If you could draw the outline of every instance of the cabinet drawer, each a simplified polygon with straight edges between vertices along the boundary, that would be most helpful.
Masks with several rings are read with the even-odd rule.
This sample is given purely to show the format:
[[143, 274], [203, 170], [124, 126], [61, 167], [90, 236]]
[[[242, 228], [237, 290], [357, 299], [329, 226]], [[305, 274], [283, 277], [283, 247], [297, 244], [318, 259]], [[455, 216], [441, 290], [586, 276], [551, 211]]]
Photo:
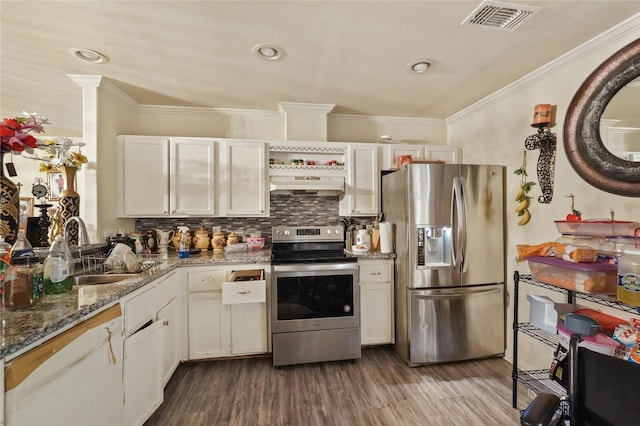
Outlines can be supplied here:
[[188, 292], [209, 291], [220, 291], [222, 287], [223, 282], [227, 281], [227, 271], [222, 269], [217, 270], [187, 272]]
[[135, 331], [148, 321], [155, 319], [156, 313], [155, 307], [156, 299], [155, 285], [151, 283], [142, 292], [134, 294], [134, 296], [120, 302], [122, 308], [124, 319], [124, 326], [125, 336], [129, 335]]
[[253, 281], [228, 282], [222, 283], [222, 304], [227, 305], [249, 303], [262, 303], [266, 302], [266, 280], [257, 280]]
[[360, 274], [359, 278], [360, 282], [391, 282], [393, 274], [393, 263], [389, 262], [390, 263], [364, 263], [360, 265]]

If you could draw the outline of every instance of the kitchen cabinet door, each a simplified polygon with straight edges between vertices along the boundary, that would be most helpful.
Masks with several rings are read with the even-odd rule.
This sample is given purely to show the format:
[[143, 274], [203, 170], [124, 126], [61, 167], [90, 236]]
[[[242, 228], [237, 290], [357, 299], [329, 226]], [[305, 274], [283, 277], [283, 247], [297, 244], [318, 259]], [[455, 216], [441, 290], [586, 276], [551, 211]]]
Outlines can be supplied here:
[[188, 215], [209, 216], [216, 214], [215, 207], [216, 194], [215, 187], [216, 166], [215, 157], [215, 141], [211, 139], [185, 138], [171, 138], [170, 143], [170, 215]]
[[443, 146], [439, 147], [433, 146], [426, 146], [426, 158], [430, 160], [439, 160], [448, 163], [453, 164], [458, 163], [462, 163], [462, 157], [458, 149]]
[[189, 301], [188, 327], [189, 333], [189, 359], [191, 360], [227, 356], [230, 352], [230, 332], [229, 315], [226, 308], [222, 303], [222, 295], [221, 291], [212, 291], [214, 292], [191, 293], [188, 295]]
[[359, 260], [361, 323], [361, 345], [387, 344], [394, 343], [394, 297], [393, 260]]
[[122, 317], [118, 306], [109, 309], [47, 341], [6, 364], [5, 423], [10, 425], [123, 425], [123, 364]]
[[159, 321], [154, 321], [146, 327], [141, 329], [124, 340], [124, 425], [142, 425], [163, 402], [163, 368], [164, 364], [163, 337], [163, 324]]
[[126, 217], [144, 217], [165, 216], [169, 214], [169, 175], [170, 171], [169, 156], [169, 139], [158, 137], [134, 136], [123, 136], [118, 138], [118, 156], [121, 170], [119, 174], [114, 169], [114, 181], [118, 179], [120, 191], [120, 203], [119, 207], [120, 215]]
[[379, 210], [379, 199], [380, 171], [378, 159], [378, 145], [366, 144], [351, 144], [348, 149], [348, 175], [345, 184], [345, 194], [340, 198], [339, 209], [340, 216], [374, 216], [378, 214]]
[[267, 346], [267, 321], [266, 302], [261, 303], [239, 304], [230, 306], [231, 316], [231, 349], [233, 355], [253, 354], [266, 353], [268, 349]]
[[424, 160], [426, 157], [425, 146], [405, 144], [392, 144], [383, 146], [383, 150], [381, 170], [398, 169], [397, 160], [399, 156], [411, 155], [412, 160], [420, 159]]
[[[268, 349], [267, 342], [266, 280], [253, 280], [251, 281], [235, 281], [223, 283], [222, 292], [222, 300], [229, 312], [230, 320], [231, 354], [235, 355], [265, 353]], [[247, 273], [263, 274], [262, 270], [236, 271], [230, 275], [232, 280], [237, 273], [240, 277]]]
[[179, 320], [178, 299], [174, 298], [163, 308], [158, 313], [158, 321], [162, 324], [163, 328], [163, 386], [166, 385], [179, 363], [180, 359], [179, 336]]
[[4, 425], [4, 359], [0, 359], [0, 395], [2, 395], [0, 398], [0, 426]]
[[224, 216], [269, 216], [269, 208], [268, 172], [267, 155], [267, 142], [227, 140], [225, 144], [225, 159], [224, 164], [226, 169], [225, 173], [224, 196]]
[[118, 155], [121, 171], [118, 182], [121, 193], [120, 215], [126, 217], [147, 217], [196, 215], [201, 216], [214, 215], [216, 211], [216, 193], [215, 189], [216, 163], [215, 159], [216, 143], [213, 139], [197, 138], [168, 138], [144, 136], [120, 136], [118, 140]]

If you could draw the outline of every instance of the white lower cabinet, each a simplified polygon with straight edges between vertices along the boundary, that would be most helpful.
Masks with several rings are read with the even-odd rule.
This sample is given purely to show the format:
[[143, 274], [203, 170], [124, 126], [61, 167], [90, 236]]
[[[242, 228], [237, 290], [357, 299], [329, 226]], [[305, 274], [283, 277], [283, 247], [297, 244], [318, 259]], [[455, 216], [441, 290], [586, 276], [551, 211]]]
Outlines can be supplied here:
[[124, 391], [124, 425], [142, 425], [160, 405], [163, 401], [163, 389], [168, 377], [177, 364], [175, 357], [180, 353], [178, 345], [179, 316], [177, 310], [179, 295], [179, 275], [176, 270], [124, 297], [121, 301], [125, 318], [124, 361], [123, 381]]
[[222, 298], [221, 291], [209, 291], [211, 292], [194, 293], [190, 293], [188, 306], [189, 312], [188, 316], [189, 326], [189, 359], [191, 360], [226, 356], [230, 329], [228, 322], [228, 317], [225, 313], [225, 309], [222, 304]]
[[394, 292], [393, 259], [372, 260], [360, 259], [359, 264], [361, 324], [361, 345], [391, 344], [395, 342], [394, 323]]
[[0, 399], [0, 426], [4, 425], [4, 360], [0, 358], [0, 395], [3, 395]]
[[266, 292], [266, 279], [247, 281], [233, 281], [239, 271], [243, 275], [255, 273], [264, 277], [264, 267], [252, 265], [241, 267], [229, 265], [218, 267], [201, 269], [187, 272], [188, 300], [189, 360], [238, 355], [264, 353], [268, 351], [268, 334]]
[[122, 317], [120, 307], [117, 305], [77, 325], [37, 347], [10, 361], [5, 366], [5, 425], [112, 425], [123, 424], [123, 405], [122, 374], [123, 370]]
[[124, 424], [131, 425], [142, 425], [160, 405], [163, 401], [163, 366], [164, 358], [162, 349], [163, 333], [162, 323], [156, 320], [124, 340], [124, 390], [125, 394], [124, 407]]
[[179, 318], [179, 303], [178, 298], [174, 298], [164, 307], [158, 313], [158, 321], [162, 324], [163, 330], [163, 385], [166, 385], [179, 363], [180, 359]]

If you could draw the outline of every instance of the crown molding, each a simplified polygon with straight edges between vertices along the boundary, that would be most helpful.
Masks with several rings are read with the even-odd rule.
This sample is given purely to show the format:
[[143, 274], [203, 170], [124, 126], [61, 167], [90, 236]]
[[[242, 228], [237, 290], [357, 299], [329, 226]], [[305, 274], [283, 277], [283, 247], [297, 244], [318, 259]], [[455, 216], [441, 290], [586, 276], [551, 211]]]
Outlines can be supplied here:
[[378, 116], [370, 116], [346, 114], [329, 114], [328, 119], [330, 120], [353, 121], [357, 121], [371, 123], [388, 124], [392, 124], [431, 125], [429, 126], [437, 125], [446, 126], [446, 123], [444, 119], [409, 117]]
[[136, 112], [150, 114], [161, 114], [172, 115], [176, 114], [198, 116], [217, 116], [221, 117], [244, 116], [279, 117], [279, 113], [274, 111], [237, 109], [227, 108], [201, 107], [173, 106], [155, 105], [138, 104], [136, 108]]

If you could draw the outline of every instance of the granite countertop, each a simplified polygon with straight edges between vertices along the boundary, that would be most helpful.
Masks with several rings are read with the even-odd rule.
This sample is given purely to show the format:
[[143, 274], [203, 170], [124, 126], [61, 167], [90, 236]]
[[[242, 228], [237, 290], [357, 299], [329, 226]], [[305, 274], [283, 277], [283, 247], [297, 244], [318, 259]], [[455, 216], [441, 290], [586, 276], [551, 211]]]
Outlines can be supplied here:
[[14, 357], [40, 343], [42, 339], [52, 337], [68, 329], [82, 321], [118, 303], [122, 297], [136, 290], [179, 267], [215, 265], [215, 264], [260, 263], [270, 262], [270, 250], [216, 253], [205, 252], [179, 260], [173, 252], [167, 261], [157, 265], [146, 271], [138, 274], [132, 274], [132, 278], [112, 284], [74, 286], [71, 293], [55, 295], [45, 295], [40, 303], [28, 309], [12, 310], [0, 308], [0, 359]]
[[370, 251], [362, 253], [356, 253], [345, 249], [344, 251], [347, 257], [354, 257], [360, 259], [392, 259], [396, 258], [396, 253], [382, 253], [379, 251]]

